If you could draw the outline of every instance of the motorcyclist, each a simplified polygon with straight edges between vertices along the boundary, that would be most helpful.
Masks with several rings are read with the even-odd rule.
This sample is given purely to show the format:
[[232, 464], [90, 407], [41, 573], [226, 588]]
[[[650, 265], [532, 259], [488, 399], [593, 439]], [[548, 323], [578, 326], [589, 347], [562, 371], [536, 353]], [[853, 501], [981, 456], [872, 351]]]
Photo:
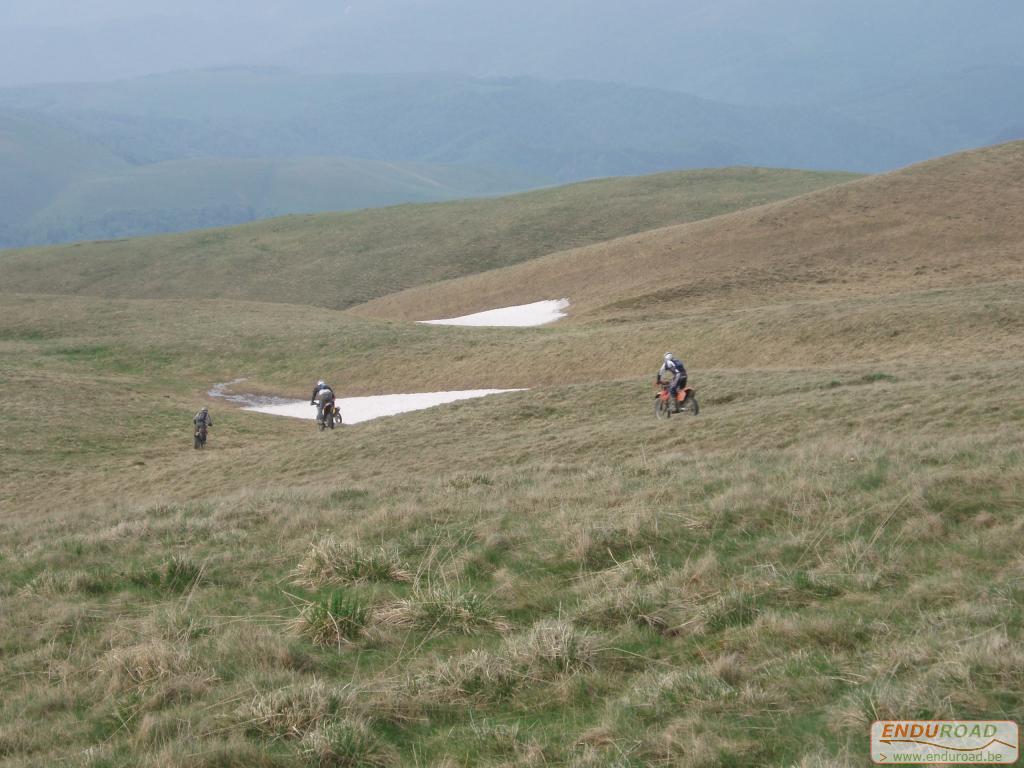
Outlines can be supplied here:
[[677, 395], [680, 390], [686, 388], [687, 378], [687, 371], [682, 361], [677, 358], [670, 352], [666, 352], [663, 359], [663, 363], [657, 374], [656, 381], [656, 385], [660, 386], [662, 374], [667, 372], [672, 377], [669, 388], [670, 398], [673, 404], [674, 412], [679, 413], [679, 403]]
[[212, 426], [212, 420], [208, 411], [208, 408], [204, 406], [196, 414], [193, 419], [194, 427], [197, 433], [202, 433], [205, 440], [205, 431]]
[[333, 407], [335, 400], [333, 389], [322, 380], [319, 380], [313, 389], [310, 404], [317, 404], [317, 420], [322, 421], [325, 407], [329, 404]]

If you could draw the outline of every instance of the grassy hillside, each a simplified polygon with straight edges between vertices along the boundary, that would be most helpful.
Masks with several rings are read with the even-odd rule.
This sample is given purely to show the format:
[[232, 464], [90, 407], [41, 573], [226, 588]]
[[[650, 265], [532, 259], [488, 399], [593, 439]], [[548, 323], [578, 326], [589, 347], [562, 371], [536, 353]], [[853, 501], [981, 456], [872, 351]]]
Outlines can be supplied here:
[[[969, 271], [948, 261], [950, 231], [933, 212], [933, 237], [908, 214], [905, 199], [959, 178], [976, 201], [1014, 201], [1005, 148], [923, 169], [926, 188], [893, 183], [865, 206], [861, 182], [841, 188], [846, 202], [783, 219], [761, 239], [763, 252], [800, 258], [804, 229], [857, 243], [887, 242], [891, 259], [931, 254], [948, 279], [880, 280], [874, 269], [852, 270], [836, 249], [831, 265], [848, 282], [808, 295], [801, 269], [777, 269], [769, 289], [726, 290], [720, 280], [651, 312], [600, 303], [570, 322], [533, 330], [419, 326], [295, 304], [3, 293], [0, 297], [0, 694], [0, 756], [14, 768], [51, 764], [156, 768], [383, 766], [741, 767], [851, 768], [867, 764], [867, 728], [877, 718], [1003, 718], [1024, 717], [1024, 564], [1019, 546], [1024, 488], [1020, 378], [1024, 371], [1024, 276], [1006, 266], [1024, 239], [993, 211], [987, 240], [977, 234]], [[318, 433], [310, 423], [244, 412], [204, 396], [210, 384], [248, 376], [241, 389], [302, 397], [318, 374], [338, 383], [344, 394], [519, 385], [531, 390]], [[666, 347], [684, 352], [704, 409], [697, 418], [653, 419], [650, 380]], [[215, 419], [207, 452], [191, 450], [189, 418], [206, 401]], [[823, 270], [830, 263], [810, 249], [808, 262]], [[906, 217], [897, 229], [881, 214]]]
[[746, 307], [796, 299], [810, 300], [946, 287], [991, 280], [1020, 279], [1024, 270], [1024, 220], [1017, 214], [1024, 202], [1024, 141], [961, 154], [721, 217], [662, 229], [555, 254], [517, 266], [384, 297], [355, 311], [369, 316], [421, 319], [456, 316], [474, 311], [556, 297], [569, 297], [572, 317], [625, 318], [683, 312], [693, 314], [700, 307]]
[[691, 221], [767, 202], [848, 180], [850, 175], [762, 169], [726, 169], [597, 181], [505, 198], [317, 216], [295, 216], [236, 228], [120, 242], [89, 243], [0, 253], [0, 282], [10, 291], [62, 293], [134, 297], [212, 297], [291, 302], [342, 309], [397, 290], [528, 260], [551, 252], [674, 223]]
[[55, 193], [21, 229], [26, 239], [48, 242], [133, 236], [225, 226], [287, 214], [353, 210], [406, 203], [429, 202], [511, 192], [537, 185], [536, 179], [474, 169], [421, 163], [382, 163], [355, 158], [315, 158], [269, 159], [208, 158], [161, 162], [76, 179]]

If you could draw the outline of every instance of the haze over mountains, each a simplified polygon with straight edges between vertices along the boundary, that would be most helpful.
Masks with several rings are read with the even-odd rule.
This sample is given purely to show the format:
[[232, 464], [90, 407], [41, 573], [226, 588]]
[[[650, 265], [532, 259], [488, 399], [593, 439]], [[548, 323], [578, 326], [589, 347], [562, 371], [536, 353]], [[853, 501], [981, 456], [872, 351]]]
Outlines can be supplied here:
[[300, 6], [271, 0], [202, 2], [198, 0], [104, 0], [84, 6], [76, 0], [38, 0], [12, 3], [0, 23], [0, 85], [79, 80], [109, 80], [178, 69], [245, 64], [283, 65], [315, 72], [456, 72], [473, 76], [513, 76], [610, 81], [689, 92], [709, 99], [745, 103], [834, 103], [887, 83], [900, 83], [983, 66], [1024, 64], [1019, 38], [1024, 8], [1014, 0], [965, 3], [958, 0], [864, 0], [855, 4], [836, 0], [645, 0], [633, 4], [601, 0], [521, 0], [515, 3], [479, 3], [472, 0], [306, 0]]
[[304, 3], [302, 11], [274, 2], [114, 2], [93, 3], [87, 10], [64, 0], [18, 4], [0, 20], [0, 87], [0, 201], [0, 247], [142, 234], [238, 223], [271, 216], [495, 194], [590, 178], [690, 168], [743, 165], [879, 172], [958, 150], [1024, 137], [1024, 59], [1015, 32], [1024, 26], [1024, 5], [1000, 0], [972, 8], [953, 0], [857, 3], [652, 0], [639, 4], [526, 1], [494, 8], [461, 0], [399, 0]]

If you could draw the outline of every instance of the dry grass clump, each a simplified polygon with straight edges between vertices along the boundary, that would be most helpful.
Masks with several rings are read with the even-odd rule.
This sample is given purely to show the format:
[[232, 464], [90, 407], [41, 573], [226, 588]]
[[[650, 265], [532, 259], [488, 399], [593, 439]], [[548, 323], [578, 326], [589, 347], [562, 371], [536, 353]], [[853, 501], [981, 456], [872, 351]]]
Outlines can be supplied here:
[[580, 589], [585, 594], [575, 616], [578, 620], [590, 625], [610, 629], [626, 624], [648, 627], [664, 635], [694, 634], [705, 631], [711, 606], [720, 594], [717, 589], [717, 561], [709, 554], [663, 575], [652, 554], [644, 553], [633, 557], [582, 582]]
[[638, 552], [596, 575], [604, 584], [648, 583], [659, 578], [663, 573], [654, 551]]
[[409, 686], [411, 691], [437, 704], [459, 703], [468, 699], [501, 700], [513, 694], [524, 681], [523, 674], [506, 656], [479, 649], [473, 649], [467, 653], [444, 660], [431, 669], [414, 676], [410, 681]]
[[134, 736], [138, 745], [151, 748], [174, 741], [187, 734], [190, 724], [187, 720], [183, 720], [178, 713], [147, 712], [142, 716]]
[[228, 659], [234, 667], [265, 672], [284, 670], [299, 672], [310, 671], [316, 663], [307, 646], [299, 640], [263, 625], [246, 622], [239, 622], [227, 626], [218, 632], [213, 642], [214, 652], [222, 659]]
[[351, 688], [330, 687], [321, 680], [314, 679], [312, 683], [257, 694], [238, 713], [250, 734], [272, 739], [284, 738], [299, 739], [336, 716], [350, 713], [354, 705], [355, 693]]
[[174, 554], [167, 561], [153, 568], [133, 571], [127, 577], [135, 586], [166, 592], [182, 593], [193, 590], [205, 580], [205, 565], [198, 565], [187, 556], [179, 554]]
[[367, 723], [361, 719], [347, 717], [322, 722], [304, 735], [301, 744], [302, 752], [309, 760], [311, 765], [321, 768], [386, 768], [398, 763], [397, 751], [376, 737]]
[[[867, 538], [861, 536], [836, 542], [831, 551], [825, 553], [812, 573], [830, 580], [837, 584], [867, 591], [874, 590], [896, 581], [904, 572], [906, 558], [902, 549], [884, 536], [880, 542], [877, 537]], [[912, 529], [920, 523], [910, 523]]]
[[[579, 764], [607, 765], [599, 760], [612, 746], [617, 750], [628, 744], [630, 754], [653, 760], [654, 764], [705, 766], [727, 764], [719, 762], [723, 752], [738, 746], [707, 730], [710, 724], [721, 722], [723, 713], [742, 704], [742, 695], [738, 683], [747, 673], [741, 659], [733, 655], [726, 655], [707, 664], [684, 669], [652, 670], [638, 675], [619, 698], [609, 701], [601, 727], [593, 730], [585, 741], [587, 746], [597, 748], [596, 762]], [[682, 712], [689, 713], [686, 718], [679, 718]]]
[[204, 690], [217, 679], [215, 674], [201, 665], [188, 645], [170, 642], [156, 637], [131, 646], [114, 648], [107, 652], [99, 662], [100, 673], [108, 678], [108, 689], [111, 693], [140, 692], [156, 684], [172, 681], [197, 692]]
[[387, 549], [382, 546], [370, 549], [348, 542], [342, 542], [330, 536], [313, 543], [293, 573], [295, 583], [315, 588], [326, 585], [340, 586], [369, 582], [410, 582], [414, 575], [401, 560], [397, 551]]
[[735, 764], [752, 764], [750, 752], [756, 749], [755, 743], [726, 737], [715, 730], [715, 723], [693, 715], [673, 718], [660, 732], [646, 738], [642, 752], [655, 763], [676, 766], [680, 768], [713, 768], [719, 766]]
[[625, 561], [635, 558], [643, 550], [649, 551], [649, 546], [658, 539], [658, 535], [650, 520], [644, 517], [636, 519], [627, 525], [612, 525], [590, 526], [578, 529], [571, 536], [568, 543], [567, 557], [588, 569], [604, 569], [614, 567]]
[[127, 539], [138, 540], [148, 537], [152, 532], [150, 521], [143, 519], [125, 519], [104, 530], [99, 531], [88, 537], [90, 541], [101, 542], [114, 542]]
[[522, 738], [522, 729], [519, 722], [507, 723], [496, 722], [486, 719], [472, 721], [469, 728], [475, 739], [485, 744], [494, 751], [508, 753], [517, 751], [524, 746]]
[[600, 651], [597, 638], [591, 634], [578, 630], [571, 622], [556, 619], [538, 621], [526, 633], [510, 637], [505, 641], [504, 654], [516, 665], [527, 670], [531, 677], [547, 677], [553, 672], [557, 674], [570, 674], [594, 669]]
[[663, 719], [685, 709], [706, 708], [720, 708], [724, 702], [738, 697], [739, 690], [720, 675], [721, 669], [708, 664], [687, 669], [674, 669], [667, 671], [653, 671], [641, 675], [635, 680], [626, 693], [615, 705], [619, 709], [629, 711], [642, 711], [646, 718]]
[[84, 572], [79, 571], [75, 572], [44, 570], [25, 584], [18, 590], [17, 594], [22, 597], [63, 595], [77, 590], [77, 586], [85, 576]]
[[627, 768], [630, 764], [627, 751], [617, 744], [613, 743], [605, 748], [587, 744], [583, 746], [572, 755], [567, 763], [568, 768]]
[[54, 596], [71, 594], [92, 595], [101, 595], [115, 590], [117, 585], [113, 574], [109, 572], [90, 572], [82, 570], [60, 571], [44, 570], [21, 587], [16, 593], [20, 596]]
[[311, 601], [303, 601], [299, 616], [291, 622], [291, 629], [298, 634], [307, 637], [317, 645], [340, 648], [344, 645], [350, 643], [364, 632], [370, 617], [370, 608], [358, 597], [336, 590]]
[[473, 634], [482, 630], [505, 632], [511, 630], [511, 624], [493, 611], [488, 600], [478, 593], [462, 589], [455, 585], [445, 585], [416, 586], [411, 596], [380, 607], [374, 611], [374, 623], [383, 627], [418, 629], [427, 631], [448, 630], [465, 634]]
[[19, 720], [7, 723], [0, 723], [0, 758], [9, 758], [30, 753], [34, 745], [31, 736], [32, 730], [27, 721]]
[[824, 749], [822, 751], [802, 756], [799, 762], [794, 765], [793, 768], [855, 768], [863, 764], [863, 757], [854, 758], [847, 750], [837, 755], [828, 754]]
[[610, 629], [629, 623], [650, 628], [662, 634], [671, 635], [701, 632], [704, 626], [700, 609], [694, 598], [670, 588], [665, 583], [658, 583], [647, 587], [635, 584], [600, 591], [585, 598], [577, 611], [576, 618], [585, 624]]
[[432, 668], [412, 678], [409, 685], [414, 691], [438, 703], [462, 702], [468, 699], [497, 700], [508, 698], [523, 686], [562, 678], [595, 669], [601, 652], [598, 638], [575, 628], [570, 622], [559, 620], [542, 620], [523, 633], [507, 638], [496, 652], [478, 649], [441, 661]]

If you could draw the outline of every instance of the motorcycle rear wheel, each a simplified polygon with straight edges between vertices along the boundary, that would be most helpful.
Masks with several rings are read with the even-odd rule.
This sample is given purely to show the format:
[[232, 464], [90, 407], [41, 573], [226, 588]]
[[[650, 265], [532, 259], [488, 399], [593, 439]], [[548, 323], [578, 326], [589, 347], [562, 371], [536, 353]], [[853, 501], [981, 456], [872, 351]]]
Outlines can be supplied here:
[[699, 405], [695, 396], [688, 394], [681, 405], [682, 410], [695, 416], [699, 414]]

